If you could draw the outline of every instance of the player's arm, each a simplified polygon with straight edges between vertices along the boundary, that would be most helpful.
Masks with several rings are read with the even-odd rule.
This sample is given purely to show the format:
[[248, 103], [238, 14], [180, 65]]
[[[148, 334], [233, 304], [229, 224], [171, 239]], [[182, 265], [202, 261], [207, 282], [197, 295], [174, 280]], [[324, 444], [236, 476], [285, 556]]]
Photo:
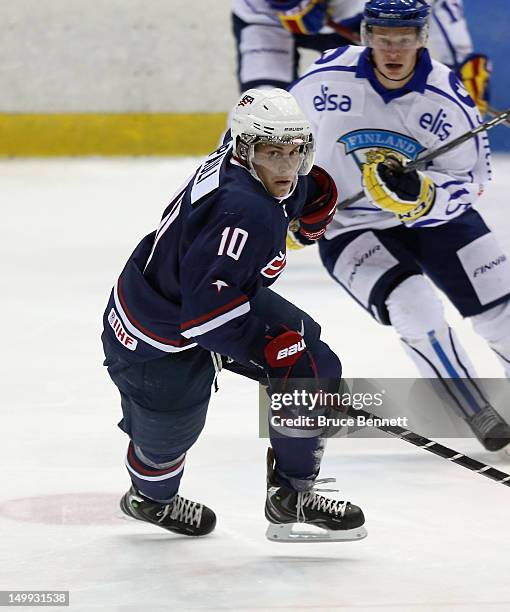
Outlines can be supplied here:
[[[318, 114], [312, 103], [314, 96], [312, 92], [317, 88], [315, 83], [311, 85], [306, 79], [302, 80], [299, 79], [288, 88], [296, 100], [310, 122], [314, 134], [317, 135], [318, 131]], [[293, 250], [300, 249], [307, 245], [314, 244], [313, 240], [307, 239], [300, 230], [300, 221], [296, 218], [290, 223], [287, 238], [287, 248]], [[312, 64], [306, 72], [312, 71], [320, 66], [316, 64]], [[313, 181], [313, 172], [306, 178]], [[320, 192], [316, 197], [320, 197]]]
[[295, 359], [304, 348], [299, 349], [301, 339], [297, 331], [289, 329], [270, 329], [264, 320], [254, 315], [251, 310], [251, 301], [260, 287], [260, 271], [267, 263], [271, 249], [266, 241], [273, 233], [267, 228], [258, 226], [240, 215], [221, 214], [215, 223], [210, 223], [192, 243], [181, 264], [181, 289], [182, 295], [181, 332], [184, 337], [191, 338], [204, 348], [230, 357], [243, 364], [255, 364], [267, 370], [276, 367], [289, 365], [284, 355], [286, 348], [295, 347], [291, 357]]
[[490, 99], [490, 78], [492, 70], [492, 65], [488, 57], [484, 54], [472, 53], [465, 58], [457, 69], [457, 73], [483, 116], [486, 113]]
[[287, 238], [287, 247], [293, 249], [298, 249], [314, 243], [323, 236], [336, 211], [336, 205], [338, 201], [338, 195], [336, 185], [331, 176], [321, 167], [314, 165], [306, 178], [300, 179], [308, 182], [308, 197], [302, 209], [300, 217], [290, 222]]
[[[490, 152], [487, 135], [483, 135], [476, 140], [469, 141], [449, 153], [436, 158], [425, 170], [404, 172], [403, 168], [406, 162], [392, 153], [379, 155], [363, 166], [363, 185], [367, 198], [377, 206], [396, 215], [399, 221], [409, 226], [420, 227], [440, 225], [460, 215], [474, 204], [483, 190], [483, 185], [489, 179], [490, 163]], [[453, 130], [450, 139], [457, 137], [463, 132]]]
[[430, 26], [430, 47], [433, 53], [434, 57], [454, 70], [463, 83], [482, 114], [486, 113], [490, 92], [491, 62], [487, 56], [474, 51], [472, 41], [464, 15], [462, 0], [441, 0], [432, 4], [432, 10]]

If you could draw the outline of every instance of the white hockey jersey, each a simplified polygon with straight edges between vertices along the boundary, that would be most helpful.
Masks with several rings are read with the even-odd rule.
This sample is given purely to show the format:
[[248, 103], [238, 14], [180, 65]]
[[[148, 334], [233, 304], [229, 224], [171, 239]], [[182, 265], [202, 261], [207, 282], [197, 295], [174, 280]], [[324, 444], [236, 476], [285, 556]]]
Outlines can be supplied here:
[[[433, 56], [440, 61], [450, 66], [454, 67], [461, 63], [466, 56], [473, 52], [473, 45], [463, 13], [463, 0], [431, 0], [431, 8], [429, 47]], [[283, 29], [277, 15], [277, 11], [271, 8], [265, 0], [232, 0], [232, 12], [244, 21], [250, 24], [279, 26]], [[329, 5], [332, 21], [339, 22], [351, 18], [362, 12], [367, 0], [330, 0]], [[326, 25], [320, 33], [333, 33], [332, 29]]]
[[[271, 8], [266, 0], [232, 0], [232, 12], [245, 21], [254, 24], [281, 24], [276, 10]], [[366, 0], [329, 0], [329, 9], [331, 12], [331, 18], [337, 22], [353, 17], [357, 14], [362, 12]], [[332, 32], [333, 30], [325, 26], [322, 32]]]
[[[454, 73], [442, 64], [432, 60], [426, 48], [421, 51], [414, 76], [406, 86], [398, 90], [387, 90], [377, 80], [370, 59], [370, 48], [348, 46], [326, 52], [306, 73], [291, 86], [290, 90], [311, 122], [316, 141], [316, 162], [331, 174], [337, 184], [340, 202], [362, 191], [361, 166], [373, 150], [392, 150], [414, 161], [424, 150], [434, 150], [480, 124], [481, 120], [475, 105]], [[424, 170], [433, 179], [436, 186], [436, 201], [428, 214], [407, 225], [415, 227], [440, 225], [461, 214], [474, 204], [490, 177], [490, 150], [488, 136], [484, 133], [428, 163]], [[393, 214], [381, 210], [364, 198], [342, 211], [338, 211], [326, 234], [326, 239], [352, 229], [392, 227], [399, 223]]]

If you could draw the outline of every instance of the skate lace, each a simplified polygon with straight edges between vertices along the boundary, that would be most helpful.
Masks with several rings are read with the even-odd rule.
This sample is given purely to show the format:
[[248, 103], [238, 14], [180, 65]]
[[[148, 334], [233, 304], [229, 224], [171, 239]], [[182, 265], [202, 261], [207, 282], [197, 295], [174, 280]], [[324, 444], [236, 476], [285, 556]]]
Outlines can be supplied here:
[[335, 482], [336, 478], [326, 478], [316, 480], [312, 489], [308, 491], [302, 491], [297, 493], [296, 513], [298, 522], [306, 522], [306, 517], [304, 511], [305, 507], [307, 507], [343, 517], [349, 502], [331, 499], [318, 494], [318, 492], [338, 492], [338, 489], [320, 488], [316, 488], [316, 484], [325, 484], [331, 482]]
[[169, 515], [170, 519], [190, 524], [196, 523], [199, 528], [201, 519], [203, 506], [200, 503], [185, 499], [177, 495], [171, 503], [164, 506], [162, 510], [156, 514], [160, 523]]

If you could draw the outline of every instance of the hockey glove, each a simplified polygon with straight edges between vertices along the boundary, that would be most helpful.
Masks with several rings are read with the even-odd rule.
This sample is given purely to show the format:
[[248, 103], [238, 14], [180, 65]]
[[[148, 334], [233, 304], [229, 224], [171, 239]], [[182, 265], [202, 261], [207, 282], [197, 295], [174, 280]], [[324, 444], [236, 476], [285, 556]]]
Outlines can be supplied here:
[[327, 11], [328, 0], [266, 0], [271, 8], [275, 9], [282, 24], [285, 29], [294, 34], [316, 34], [321, 30], [325, 22]]
[[407, 173], [402, 172], [404, 167], [401, 160], [395, 155], [378, 152], [372, 155], [371, 160], [363, 165], [363, 185], [366, 196], [377, 206], [384, 210], [394, 213], [399, 220], [404, 223], [414, 221], [430, 211], [435, 201], [435, 186], [431, 178], [424, 174], [415, 170]]
[[491, 63], [486, 55], [476, 54], [470, 54], [460, 66], [458, 70], [459, 75], [471, 97], [478, 107], [479, 111], [483, 115], [487, 112], [487, 108], [490, 97], [489, 96], [490, 91], [489, 84], [492, 68]]
[[306, 346], [304, 338], [299, 332], [291, 330], [285, 326], [281, 325], [274, 329], [268, 331], [265, 336], [266, 344], [264, 350], [264, 357], [266, 362], [272, 370], [276, 369], [290, 367], [294, 366], [306, 351]]
[[300, 237], [310, 241], [315, 241], [320, 239], [325, 232], [327, 227], [332, 220], [336, 211], [336, 205], [338, 196], [336, 186], [333, 180], [327, 172], [318, 166], [313, 166], [310, 175], [318, 186], [322, 194], [312, 202], [308, 203], [303, 207], [302, 214], [299, 220], [300, 225], [299, 232]]

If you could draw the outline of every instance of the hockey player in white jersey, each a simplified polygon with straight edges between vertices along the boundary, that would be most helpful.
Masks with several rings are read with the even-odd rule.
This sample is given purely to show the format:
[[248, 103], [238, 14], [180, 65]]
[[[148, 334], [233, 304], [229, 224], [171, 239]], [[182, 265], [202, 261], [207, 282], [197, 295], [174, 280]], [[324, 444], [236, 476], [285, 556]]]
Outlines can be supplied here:
[[[309, 49], [320, 52], [333, 48], [359, 41], [359, 32], [365, 0], [232, 0], [232, 12], [233, 28], [237, 46], [239, 87], [241, 91], [251, 88], [276, 87], [285, 88], [298, 77], [300, 50]], [[489, 62], [486, 56], [475, 52], [464, 15], [462, 0], [431, 0], [430, 46], [433, 56], [453, 69], [461, 78], [482, 112], [486, 111], [490, 68]]]
[[470, 318], [476, 331], [488, 341], [510, 378], [510, 261], [474, 206], [491, 174], [489, 141], [485, 133], [438, 157], [419, 172], [402, 173], [402, 166], [426, 150], [433, 150], [477, 126], [481, 122], [476, 106], [455, 74], [440, 62], [432, 61], [425, 46], [427, 42], [429, 7], [421, 0], [371, 0], [366, 4], [361, 32], [365, 47], [344, 47], [326, 52], [290, 89], [312, 123], [317, 145], [317, 162], [328, 171], [342, 188], [341, 199], [346, 199], [364, 189], [365, 197], [337, 213], [319, 247], [322, 261], [332, 277], [380, 323], [392, 325], [423, 377], [438, 377], [448, 387], [453, 407], [461, 414], [485, 448], [496, 451], [510, 443], [510, 427], [488, 403], [477, 383], [473, 365], [444, 317], [442, 304], [432, 285], [442, 290], [463, 316]]

